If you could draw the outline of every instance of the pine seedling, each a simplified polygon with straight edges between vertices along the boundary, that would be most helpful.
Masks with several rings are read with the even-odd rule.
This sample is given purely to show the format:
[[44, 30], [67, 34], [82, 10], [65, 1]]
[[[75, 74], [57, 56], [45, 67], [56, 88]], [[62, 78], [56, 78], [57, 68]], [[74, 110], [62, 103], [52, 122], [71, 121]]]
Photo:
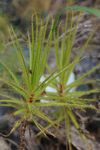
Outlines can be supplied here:
[[[9, 107], [15, 108], [14, 109], [13, 115], [18, 118], [13, 127], [10, 134], [14, 131], [19, 127], [21, 127], [20, 134], [21, 139], [20, 148], [24, 147], [24, 138], [26, 129], [29, 123], [35, 124], [40, 131], [38, 135], [41, 133], [45, 135], [48, 133], [52, 134], [48, 129], [52, 127], [56, 128], [56, 126], [61, 124], [65, 120], [65, 129], [67, 140], [69, 144], [69, 148], [71, 149], [70, 143], [71, 143], [70, 131], [71, 127], [71, 121], [74, 125], [80, 132], [80, 127], [74, 114], [74, 109], [78, 109], [91, 108], [95, 109], [93, 106], [89, 105], [89, 102], [95, 99], [87, 99], [82, 96], [97, 92], [99, 90], [90, 90], [86, 92], [82, 91], [75, 91], [75, 88], [84, 83], [85, 84], [90, 83], [95, 81], [84, 81], [86, 77], [96, 70], [99, 66], [94, 67], [94, 68], [86, 73], [76, 80], [68, 84], [68, 79], [69, 81], [70, 76], [74, 69], [76, 64], [82, 59], [81, 56], [76, 56], [71, 62], [71, 52], [74, 45], [75, 37], [76, 37], [77, 29], [78, 24], [76, 24], [74, 31], [72, 30], [74, 26], [73, 22], [70, 23], [70, 32], [64, 36], [60, 41], [59, 38], [59, 28], [55, 33], [54, 27], [55, 23], [52, 21], [48, 35], [47, 33], [49, 21], [46, 22], [46, 24], [36, 16], [36, 22], [35, 26], [32, 20], [32, 25], [31, 36], [29, 33], [27, 42], [29, 50], [28, 64], [26, 64], [25, 57], [23, 53], [23, 48], [18, 39], [12, 27], [10, 30], [10, 32], [13, 43], [14, 48], [16, 49], [16, 53], [19, 61], [21, 71], [22, 73], [20, 81], [13, 72], [7, 66], [7, 65], [2, 62], [1, 63], [7, 71], [11, 78], [10, 80], [6, 80], [0, 77], [0, 81], [9, 86], [7, 87], [12, 89], [12, 92], [16, 92], [21, 98], [4, 94], [0, 94], [5, 98], [0, 100], [0, 106]], [[52, 72], [45, 78], [43, 82], [40, 81], [41, 77], [45, 75], [45, 70], [48, 65], [47, 63], [52, 44], [53, 43], [55, 49], [56, 63], [56, 71]], [[59, 108], [54, 112], [54, 118], [51, 114], [47, 114], [40, 108], [46, 109], [46, 107], [55, 107]], [[46, 90], [47, 86], [52, 86], [56, 91], [55, 93]], [[41, 124], [37, 119], [41, 119], [46, 122], [46, 126]], [[66, 20], [66, 24], [64, 27], [64, 33], [68, 26], [69, 28], [69, 24]], [[84, 45], [81, 49], [83, 51], [87, 45], [90, 38]], [[46, 101], [40, 101], [44, 99]], [[59, 113], [59, 119], [57, 114]]]

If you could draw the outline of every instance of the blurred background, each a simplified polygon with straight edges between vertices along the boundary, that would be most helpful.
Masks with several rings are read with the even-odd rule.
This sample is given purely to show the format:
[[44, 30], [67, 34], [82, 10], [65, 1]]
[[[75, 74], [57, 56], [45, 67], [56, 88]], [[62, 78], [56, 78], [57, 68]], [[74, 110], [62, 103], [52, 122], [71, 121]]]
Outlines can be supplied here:
[[[60, 10], [61, 8], [62, 10], [64, 6], [68, 6], [73, 4], [77, 4], [79, 5], [93, 7], [100, 8], [100, 1], [98, 0], [30, 0], [0, 0], [0, 16], [4, 18], [5, 15], [7, 21], [12, 24], [12, 25], [17, 26], [23, 30], [29, 26], [30, 21], [31, 17], [34, 12], [40, 13], [42, 17], [44, 17], [48, 15], [53, 15], [57, 14]], [[5, 24], [8, 22], [2, 22], [4, 21], [0, 20], [1, 24], [0, 26], [5, 23]]]

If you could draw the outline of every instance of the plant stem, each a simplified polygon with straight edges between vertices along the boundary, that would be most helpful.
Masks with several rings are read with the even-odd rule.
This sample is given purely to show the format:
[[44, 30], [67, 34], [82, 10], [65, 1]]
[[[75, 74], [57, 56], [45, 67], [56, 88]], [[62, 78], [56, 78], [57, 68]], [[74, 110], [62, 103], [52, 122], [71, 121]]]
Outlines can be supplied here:
[[19, 135], [20, 133], [20, 142], [18, 150], [25, 150], [25, 133], [27, 125], [27, 121], [26, 120], [22, 122], [20, 128]]

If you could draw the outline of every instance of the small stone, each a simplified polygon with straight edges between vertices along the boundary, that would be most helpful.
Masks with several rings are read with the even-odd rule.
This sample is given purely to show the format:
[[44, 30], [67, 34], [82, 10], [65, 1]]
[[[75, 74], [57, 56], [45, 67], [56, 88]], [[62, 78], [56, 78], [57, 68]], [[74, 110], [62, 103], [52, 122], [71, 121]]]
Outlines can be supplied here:
[[0, 137], [0, 150], [11, 150], [10, 146], [8, 145], [2, 137]]

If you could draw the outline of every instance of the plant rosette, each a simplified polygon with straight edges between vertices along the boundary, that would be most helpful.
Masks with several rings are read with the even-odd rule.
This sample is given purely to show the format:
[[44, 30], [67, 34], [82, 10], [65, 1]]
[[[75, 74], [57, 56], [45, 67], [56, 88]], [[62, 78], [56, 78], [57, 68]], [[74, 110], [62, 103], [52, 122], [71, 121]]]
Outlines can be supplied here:
[[[68, 82], [67, 80], [66, 86], [74, 82], [75, 80], [75, 74], [72, 72], [69, 77]], [[55, 87], [47, 86], [45, 90], [45, 92], [53, 93], [57, 93], [57, 89], [53, 88]], [[42, 83], [46, 78], [47, 77], [43, 76], [40, 78], [40, 82]], [[49, 102], [49, 100], [42, 100], [42, 99], [39, 101], [44, 103], [45, 102]], [[75, 90], [75, 88], [73, 88], [68, 91], [70, 92], [74, 92]], [[55, 80], [58, 82], [59, 82], [59, 78], [58, 76]]]

